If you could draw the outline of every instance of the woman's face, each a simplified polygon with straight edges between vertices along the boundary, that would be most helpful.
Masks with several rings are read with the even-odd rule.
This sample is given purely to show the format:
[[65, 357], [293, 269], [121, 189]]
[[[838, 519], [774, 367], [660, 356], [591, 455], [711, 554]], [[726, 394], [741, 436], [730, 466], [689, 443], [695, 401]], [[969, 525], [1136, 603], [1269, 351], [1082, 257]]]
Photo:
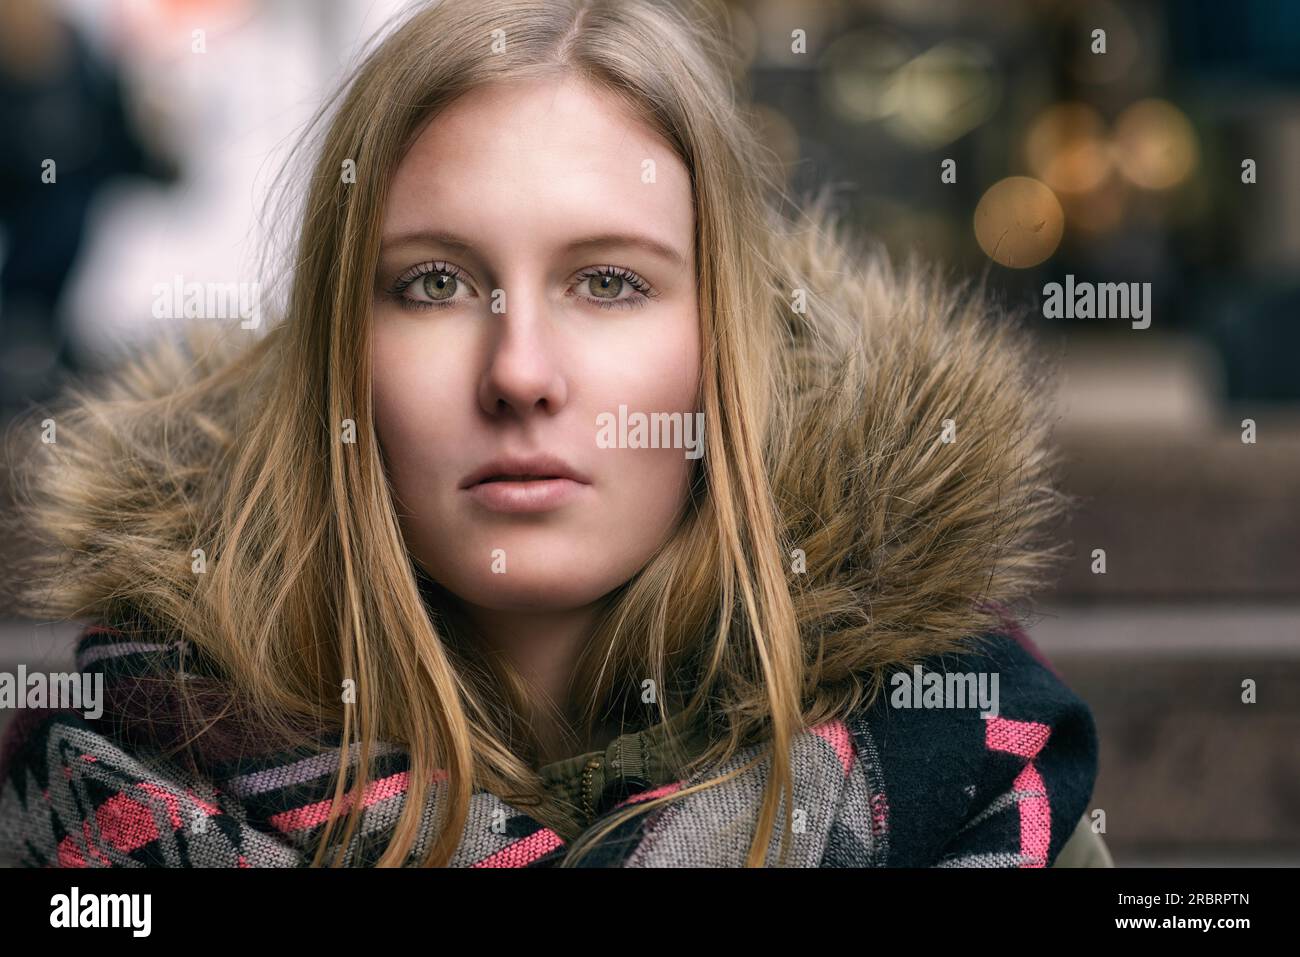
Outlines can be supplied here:
[[[688, 172], [665, 143], [621, 109], [617, 101], [574, 79], [496, 85], [474, 89], [428, 123], [396, 171], [385, 212], [373, 321], [373, 387], [376, 421], [408, 547], [428, 575], [470, 605], [491, 609], [573, 609], [589, 604], [628, 580], [664, 541], [679, 517], [699, 449], [637, 446], [634, 414], [676, 413], [683, 426], [696, 427], [699, 352], [692, 190]], [[620, 406], [625, 407], [629, 440], [618, 447]]]

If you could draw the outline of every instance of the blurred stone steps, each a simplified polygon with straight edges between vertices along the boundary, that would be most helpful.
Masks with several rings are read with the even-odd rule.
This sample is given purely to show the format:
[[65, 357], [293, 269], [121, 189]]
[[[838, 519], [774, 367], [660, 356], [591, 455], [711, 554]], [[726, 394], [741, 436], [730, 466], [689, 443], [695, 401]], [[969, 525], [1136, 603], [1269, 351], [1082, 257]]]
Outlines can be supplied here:
[[[1058, 380], [1056, 439], [1063, 454], [1062, 487], [1081, 499], [1060, 535], [1073, 543], [1074, 557], [1056, 586], [1055, 600], [1201, 600], [1212, 598], [1300, 601], [1300, 405], [1261, 402], [1221, 405], [1221, 376], [1206, 349], [1190, 340], [1139, 336], [1121, 352], [1115, 345], [1072, 340]], [[1106, 550], [1106, 574], [1092, 572], [1092, 549]], [[1256, 443], [1242, 443], [1242, 419], [1255, 421]]]

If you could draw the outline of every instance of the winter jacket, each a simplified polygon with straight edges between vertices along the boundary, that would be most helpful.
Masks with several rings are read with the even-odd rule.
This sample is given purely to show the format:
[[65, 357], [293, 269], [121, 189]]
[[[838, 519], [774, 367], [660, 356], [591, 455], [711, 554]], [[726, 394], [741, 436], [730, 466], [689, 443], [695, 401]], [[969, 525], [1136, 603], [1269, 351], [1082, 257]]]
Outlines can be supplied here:
[[[1091, 712], [1044, 660], [1009, 609], [1020, 599], [1018, 570], [1039, 568], [1048, 559], [1037, 517], [1053, 514], [1047, 392], [1023, 337], [973, 298], [896, 272], [879, 260], [849, 261], [842, 248], [811, 231], [796, 236], [788, 250], [791, 285], [811, 291], [810, 310], [831, 300], [840, 318], [814, 335], [792, 314], [790, 346], [813, 415], [803, 427], [843, 430], [834, 456], [773, 464], [773, 484], [788, 540], [833, 558], [798, 582], [801, 634], [886, 680], [873, 702], [796, 735], [790, 753], [794, 790], [787, 865], [835, 867], [1052, 867], [1087, 809], [1097, 771], [1098, 742]], [[93, 719], [74, 711], [19, 710], [0, 746], [0, 863], [40, 866], [304, 866], [330, 810], [339, 741], [323, 738], [318, 749], [281, 754], [217, 727], [202, 742], [200, 763], [183, 765], [157, 744], [172, 725], [175, 681], [220, 681], [222, 676], [180, 638], [101, 616], [79, 637], [78, 669], [104, 675], [105, 713]], [[617, 809], [739, 768], [764, 750], [755, 744], [724, 764], [684, 776], [662, 748], [660, 725], [622, 735], [603, 750], [540, 768], [549, 800], [526, 808], [476, 786], [453, 867], [553, 866], [571, 842]], [[746, 773], [638, 816], [609, 835], [584, 862], [591, 866], [740, 866], [753, 834], [770, 757]], [[345, 864], [376, 862], [406, 800], [406, 753], [389, 743], [375, 757], [361, 828], [346, 849]], [[815, 394], [833, 384], [834, 362], [851, 353], [868, 373], [843, 379], [862, 391], [850, 417], [818, 420]], [[77, 603], [92, 614], [141, 585], [102, 556]], [[101, 475], [85, 474], [85, 512], [68, 517], [92, 554], [96, 525], [112, 512], [94, 492]], [[849, 624], [812, 619], [818, 596], [846, 593], [861, 599], [862, 619]], [[154, 365], [129, 379], [140, 394], [163, 394], [179, 382]], [[443, 785], [435, 777], [412, 862], [428, 847]], [[998, 689], [994, 709], [951, 694], [980, 684]], [[778, 864], [779, 826], [767, 862]], [[122, 507], [147, 510], [145, 495]]]

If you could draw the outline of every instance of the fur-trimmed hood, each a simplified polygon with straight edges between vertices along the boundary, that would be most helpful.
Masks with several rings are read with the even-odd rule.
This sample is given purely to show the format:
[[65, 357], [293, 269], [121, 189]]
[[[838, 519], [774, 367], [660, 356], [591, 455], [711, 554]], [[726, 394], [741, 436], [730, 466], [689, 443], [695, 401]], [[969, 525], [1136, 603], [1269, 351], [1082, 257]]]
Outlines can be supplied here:
[[[1042, 585], [1061, 548], [1049, 538], [1066, 499], [1054, 489], [1048, 367], [1019, 323], [989, 306], [983, 295], [916, 267], [897, 267], [875, 250], [856, 247], [821, 207], [814, 207], [803, 228], [790, 228], [780, 250], [789, 302], [787, 391], [796, 405], [787, 431], [769, 437], [767, 453], [801, 630], [817, 647], [828, 681], [952, 651], [1001, 620], [1007, 609]], [[44, 464], [24, 482], [35, 524], [25, 529], [46, 559], [36, 571], [37, 615], [110, 621], [151, 589], [149, 571], [120, 560], [121, 553], [187, 554], [201, 516], [175, 507], [178, 495], [201, 502], [211, 463], [232, 441], [231, 411], [242, 384], [212, 391], [216, 405], [194, 411], [191, 434], [137, 438], [150, 424], [148, 413], [201, 377], [218, 375], [234, 348], [230, 339], [199, 335], [182, 349], [170, 341], [133, 360], [84, 392], [96, 401], [74, 404], [76, 429], [60, 430]], [[168, 443], [168, 463], [185, 462], [182, 475], [139, 452], [151, 441]]]

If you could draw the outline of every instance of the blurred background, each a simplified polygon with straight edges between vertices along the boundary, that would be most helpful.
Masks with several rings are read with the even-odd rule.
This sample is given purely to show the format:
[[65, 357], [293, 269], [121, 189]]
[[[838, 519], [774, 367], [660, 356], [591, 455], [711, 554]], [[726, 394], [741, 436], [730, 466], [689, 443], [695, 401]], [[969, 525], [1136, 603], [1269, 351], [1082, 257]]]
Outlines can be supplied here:
[[[767, 142], [784, 158], [793, 190], [830, 183], [853, 220], [900, 258], [914, 252], [982, 284], [1027, 320], [1062, 365], [1057, 398], [1066, 490], [1082, 501], [1065, 529], [1075, 557], [1027, 629], [1096, 715], [1103, 746], [1093, 808], [1105, 812], [1105, 838], [1118, 865], [1300, 865], [1300, 4], [1278, 0], [1126, 2], [874, 0], [729, 2]], [[405, 4], [387, 0], [3, 0], [0, 4], [0, 422], [75, 376], [107, 367], [150, 337], [155, 283], [258, 281], [254, 263], [267, 187], [292, 138], [356, 56], [363, 41]], [[1127, 319], [1043, 318], [1043, 285], [1071, 274], [1077, 282], [1151, 283], [1150, 328], [1136, 330]], [[24, 622], [0, 606], [0, 669], [67, 670], [75, 627]], [[57, 190], [41, 180], [49, 157], [57, 157]], [[1241, 702], [1245, 679], [1258, 683], [1257, 703]]]

